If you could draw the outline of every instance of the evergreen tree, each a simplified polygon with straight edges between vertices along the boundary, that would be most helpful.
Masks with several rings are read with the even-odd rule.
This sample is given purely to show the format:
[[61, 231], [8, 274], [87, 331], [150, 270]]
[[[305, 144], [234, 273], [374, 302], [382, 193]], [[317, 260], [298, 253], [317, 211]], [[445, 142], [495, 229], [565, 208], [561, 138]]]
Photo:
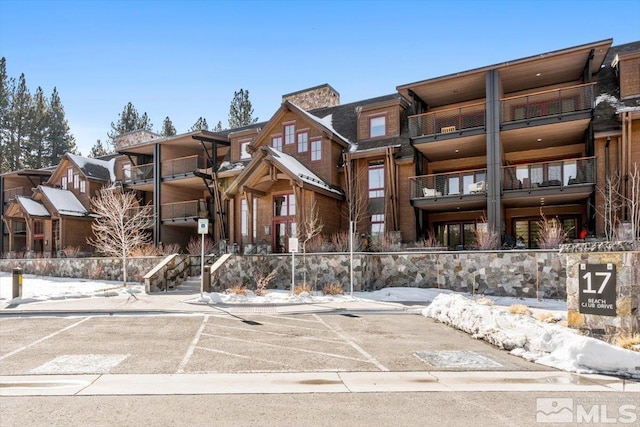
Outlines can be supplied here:
[[109, 154], [108, 152], [102, 144], [100, 139], [97, 139], [97, 141], [92, 147], [89, 154], [89, 157], [95, 158], [103, 156]]
[[216, 132], [220, 132], [224, 130], [222, 126], [222, 125], [221, 121], [218, 121], [218, 122], [214, 128], [213, 131]]
[[8, 128], [9, 96], [9, 82], [6, 70], [6, 58], [2, 57], [0, 60], [0, 173], [2, 173], [10, 171], [8, 163], [8, 151], [9, 139]]
[[128, 102], [121, 113], [117, 122], [111, 122], [111, 132], [108, 133], [109, 143], [115, 149], [115, 141], [117, 137], [125, 133], [141, 129], [151, 131], [152, 129], [152, 124], [146, 112], [141, 116], [138, 113], [136, 109], [131, 102]]
[[176, 130], [170, 118], [168, 116], [163, 120], [162, 130], [160, 134], [163, 136], [172, 136], [176, 135]]
[[207, 122], [205, 118], [203, 117], [199, 117], [195, 123], [189, 130], [188, 132], [192, 132], [202, 130], [209, 130]]
[[68, 122], [65, 116], [65, 112], [56, 88], [54, 87], [49, 104], [49, 126], [48, 141], [49, 145], [48, 154], [48, 166], [53, 166], [58, 164], [62, 156], [66, 153], [78, 154], [74, 136], [71, 134]]
[[18, 170], [24, 168], [24, 158], [23, 149], [28, 148], [29, 121], [32, 99], [31, 95], [26, 85], [26, 80], [23, 72], [19, 78], [17, 86], [12, 78], [10, 82], [9, 103], [9, 110], [7, 116], [7, 130], [8, 136], [7, 140], [8, 144], [5, 148], [5, 152], [7, 159], [7, 166], [9, 171]]
[[251, 124], [256, 123], [258, 118], [253, 118], [253, 110], [252, 105], [249, 99], [249, 90], [240, 89], [240, 91], [234, 92], [234, 97], [231, 103], [229, 111], [229, 128], [233, 129], [234, 128]]
[[29, 131], [27, 143], [23, 150], [24, 158], [24, 167], [37, 169], [48, 166], [49, 155], [49, 145], [48, 140], [50, 127], [49, 122], [50, 117], [48, 104], [42, 88], [38, 87], [34, 96], [32, 105], [29, 114]]

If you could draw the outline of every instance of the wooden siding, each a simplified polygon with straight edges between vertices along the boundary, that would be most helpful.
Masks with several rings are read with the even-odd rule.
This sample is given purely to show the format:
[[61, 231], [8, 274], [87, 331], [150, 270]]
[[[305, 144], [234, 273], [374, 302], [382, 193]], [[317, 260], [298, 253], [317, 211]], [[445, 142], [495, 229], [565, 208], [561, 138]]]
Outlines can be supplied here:
[[634, 57], [622, 59], [619, 63], [620, 83], [620, 95], [622, 99], [640, 95], [640, 53]]
[[370, 118], [385, 116], [386, 118], [386, 135], [375, 138], [383, 138], [391, 136], [398, 136], [400, 133], [400, 119], [401, 113], [399, 105], [386, 105], [378, 108], [374, 108], [363, 110], [360, 114], [358, 119], [357, 136], [358, 141], [370, 139]]

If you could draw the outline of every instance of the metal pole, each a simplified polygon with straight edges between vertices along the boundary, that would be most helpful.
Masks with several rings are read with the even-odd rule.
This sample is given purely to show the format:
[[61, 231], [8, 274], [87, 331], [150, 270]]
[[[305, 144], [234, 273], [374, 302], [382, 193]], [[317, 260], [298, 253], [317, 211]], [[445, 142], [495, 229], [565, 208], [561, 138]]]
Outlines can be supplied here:
[[200, 283], [201, 297], [203, 296], [204, 288], [204, 233], [202, 233], [201, 236], [201, 268]]
[[353, 273], [354, 269], [353, 264], [353, 246], [354, 222], [350, 221], [349, 227], [350, 241], [350, 296], [353, 297]]
[[293, 250], [291, 253], [292, 254], [291, 275], [291, 292], [292, 296], [294, 295], [294, 291], [295, 271], [295, 263], [294, 259], [295, 253]]

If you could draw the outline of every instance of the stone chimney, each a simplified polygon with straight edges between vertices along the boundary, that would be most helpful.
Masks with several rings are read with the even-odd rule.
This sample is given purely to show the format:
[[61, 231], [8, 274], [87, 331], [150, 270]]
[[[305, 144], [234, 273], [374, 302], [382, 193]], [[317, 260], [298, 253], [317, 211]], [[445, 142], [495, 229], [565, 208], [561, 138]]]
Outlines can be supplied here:
[[318, 109], [320, 108], [331, 107], [340, 105], [340, 96], [338, 92], [328, 84], [325, 84], [306, 89], [283, 95], [282, 97], [282, 101], [288, 101], [306, 111]]
[[160, 137], [161, 136], [157, 134], [146, 130], [136, 130], [117, 136], [115, 142], [115, 148], [119, 150], [120, 149], [144, 143]]

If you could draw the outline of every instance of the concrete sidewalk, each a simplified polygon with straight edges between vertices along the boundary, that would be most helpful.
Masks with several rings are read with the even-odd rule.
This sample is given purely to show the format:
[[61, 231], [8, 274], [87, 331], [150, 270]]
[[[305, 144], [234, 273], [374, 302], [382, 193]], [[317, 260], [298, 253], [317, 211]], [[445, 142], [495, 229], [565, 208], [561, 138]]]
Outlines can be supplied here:
[[433, 372], [319, 372], [285, 373], [195, 374], [135, 374], [0, 376], [0, 396], [29, 396], [152, 395], [252, 394], [343, 393], [418, 392], [460, 392], [464, 391], [503, 392], [515, 391], [586, 392], [623, 392], [640, 393], [640, 383], [601, 375], [581, 375], [562, 372], [492, 372], [488, 371], [458, 372], [437, 371]]
[[23, 315], [65, 315], [95, 313], [95, 314], [216, 314], [258, 313], [281, 314], [347, 312], [372, 313], [417, 313], [429, 303], [425, 301], [415, 302], [386, 302], [352, 299], [331, 302], [244, 304], [206, 303], [197, 301], [201, 293], [188, 290], [178, 290], [166, 292], [149, 294], [141, 293], [128, 296], [121, 295], [106, 297], [101, 296], [40, 301], [17, 304], [12, 304], [5, 300], [0, 300], [0, 316]]

